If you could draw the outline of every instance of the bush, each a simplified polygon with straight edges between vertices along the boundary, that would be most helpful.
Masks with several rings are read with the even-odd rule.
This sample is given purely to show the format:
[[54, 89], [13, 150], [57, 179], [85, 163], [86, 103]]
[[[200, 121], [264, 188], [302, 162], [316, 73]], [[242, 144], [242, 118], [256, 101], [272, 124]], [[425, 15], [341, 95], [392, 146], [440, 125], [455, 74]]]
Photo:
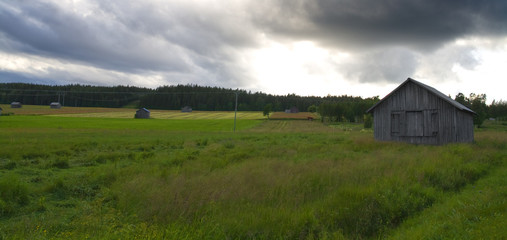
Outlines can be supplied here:
[[317, 112], [317, 107], [318, 106], [312, 105], [308, 107], [307, 111], [313, 113]]
[[363, 116], [364, 122], [364, 127], [365, 129], [369, 129], [372, 128], [373, 120], [373, 118], [371, 114], [367, 114]]

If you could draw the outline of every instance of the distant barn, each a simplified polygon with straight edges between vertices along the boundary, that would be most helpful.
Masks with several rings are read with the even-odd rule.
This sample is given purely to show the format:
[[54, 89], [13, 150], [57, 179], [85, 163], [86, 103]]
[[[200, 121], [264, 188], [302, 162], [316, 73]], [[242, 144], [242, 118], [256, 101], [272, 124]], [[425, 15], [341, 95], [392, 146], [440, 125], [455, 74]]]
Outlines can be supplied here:
[[50, 108], [53, 109], [60, 109], [62, 107], [60, 103], [58, 102], [51, 102], [50, 104]]
[[286, 108], [285, 113], [299, 113], [299, 109], [298, 108], [294, 106], [294, 107], [289, 108], [291, 109], [287, 109]]
[[12, 102], [11, 104], [11, 108], [21, 108], [22, 106], [23, 105], [19, 102]]
[[375, 139], [383, 141], [398, 141], [419, 144], [430, 144], [437, 145], [455, 142], [473, 142], [474, 138], [473, 111], [433, 88], [410, 78], [409, 78], [366, 112], [373, 114], [374, 120], [373, 126]]
[[181, 111], [182, 112], [192, 112], [192, 108], [190, 106], [186, 106], [182, 108]]
[[144, 108], [140, 108], [140, 109], [136, 111], [135, 118], [139, 118], [148, 119], [150, 118], [150, 111], [148, 109]]

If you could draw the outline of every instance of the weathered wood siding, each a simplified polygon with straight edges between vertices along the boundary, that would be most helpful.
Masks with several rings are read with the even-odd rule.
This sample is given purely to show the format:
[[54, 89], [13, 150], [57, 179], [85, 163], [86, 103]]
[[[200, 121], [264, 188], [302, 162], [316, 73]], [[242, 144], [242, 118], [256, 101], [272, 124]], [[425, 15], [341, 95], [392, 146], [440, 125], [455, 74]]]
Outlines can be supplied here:
[[457, 110], [456, 111], [457, 125], [458, 125], [457, 129], [456, 142], [473, 142], [474, 138], [474, 132], [473, 115], [468, 112]]
[[458, 109], [443, 99], [437, 96], [431, 92], [411, 82], [408, 82], [401, 87], [373, 109], [374, 123], [374, 133], [375, 139], [385, 141], [400, 141], [418, 144], [433, 144], [435, 145], [453, 142], [473, 142], [473, 118], [472, 113], [463, 111]]
[[138, 111], [137, 109], [135, 116], [133, 117], [138, 118], [149, 119], [150, 117], [150, 112], [148, 110], [140, 109]]

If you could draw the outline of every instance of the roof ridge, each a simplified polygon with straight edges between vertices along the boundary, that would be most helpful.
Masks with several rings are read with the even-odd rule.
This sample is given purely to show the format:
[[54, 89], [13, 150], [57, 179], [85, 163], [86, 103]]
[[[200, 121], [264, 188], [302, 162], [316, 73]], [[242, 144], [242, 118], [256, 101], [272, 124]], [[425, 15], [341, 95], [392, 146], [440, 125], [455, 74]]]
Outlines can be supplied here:
[[430, 86], [416, 80], [412, 78], [408, 77], [406, 80], [388, 94], [378, 102], [366, 111], [368, 113], [372, 111], [372, 110], [386, 99], [389, 97], [400, 88], [409, 82], [412, 82], [417, 85], [424, 88], [452, 105], [461, 110], [469, 111], [470, 112], [476, 114], [476, 113], [467, 107], [460, 103], [447, 96], [441, 92], [434, 88]]

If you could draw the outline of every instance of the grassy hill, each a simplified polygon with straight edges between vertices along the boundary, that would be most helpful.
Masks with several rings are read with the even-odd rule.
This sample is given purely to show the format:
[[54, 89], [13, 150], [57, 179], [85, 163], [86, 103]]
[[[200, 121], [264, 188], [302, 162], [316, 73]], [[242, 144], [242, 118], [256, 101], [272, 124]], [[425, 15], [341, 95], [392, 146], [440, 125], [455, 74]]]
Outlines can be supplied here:
[[284, 239], [433, 239], [437, 238], [474, 239], [506, 239], [507, 189], [507, 127], [497, 122], [488, 122], [485, 129], [476, 131], [476, 143], [439, 146], [426, 146], [374, 141], [371, 131], [362, 131], [360, 125], [328, 126], [317, 121], [244, 119], [238, 122], [238, 132], [232, 133], [232, 119], [150, 119], [16, 115], [0, 116], [0, 233], [0, 239]]

